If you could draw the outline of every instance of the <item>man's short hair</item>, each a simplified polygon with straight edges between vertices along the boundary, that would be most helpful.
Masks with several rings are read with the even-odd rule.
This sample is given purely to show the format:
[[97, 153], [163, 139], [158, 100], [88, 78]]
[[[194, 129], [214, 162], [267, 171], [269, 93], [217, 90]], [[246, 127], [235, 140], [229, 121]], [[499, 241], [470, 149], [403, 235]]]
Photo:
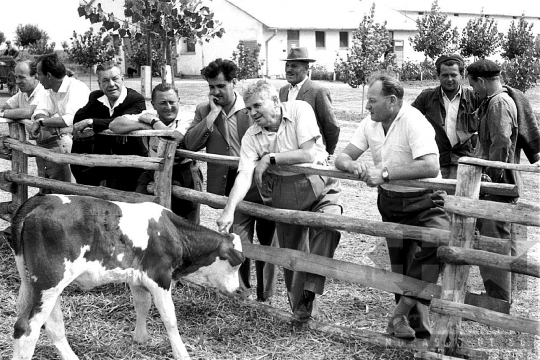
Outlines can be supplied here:
[[387, 96], [393, 95], [397, 97], [397, 99], [402, 100], [404, 93], [404, 89], [402, 85], [399, 80], [390, 74], [379, 73], [373, 75], [369, 80], [369, 86], [370, 86], [377, 81], [380, 81], [382, 85], [382, 95]]
[[268, 80], [263, 79], [249, 85], [243, 93], [243, 99], [247, 102], [252, 95], [258, 94], [262, 98], [266, 99], [270, 99], [273, 101], [279, 101], [279, 96], [277, 91], [275, 87], [267, 81]]
[[53, 76], [58, 79], [64, 78], [66, 75], [66, 69], [64, 65], [60, 60], [56, 53], [47, 54], [43, 55], [38, 59], [37, 63], [41, 65], [41, 70], [43, 74], [49, 73]]
[[109, 70], [115, 67], [119, 69], [122, 74], [122, 70], [118, 62], [111, 60], [112, 61], [108, 61], [98, 64], [96, 68], [96, 73], [99, 78], [100, 73], [104, 71]]
[[168, 83], [158, 83], [160, 84], [156, 85], [152, 91], [151, 98], [152, 101], [154, 101], [156, 96], [157, 96], [156, 93], [159, 92], [166, 92], [172, 90], [175, 92], [178, 97], [179, 97], [178, 89], [173, 86], [172, 84]]
[[216, 78], [221, 73], [222, 73], [226, 81], [230, 82], [237, 77], [238, 67], [233, 61], [219, 58], [210, 63], [200, 71], [205, 80], [212, 79]]
[[17, 66], [20, 64], [26, 64], [29, 70], [29, 75], [31, 76], [35, 76], [37, 73], [37, 63], [34, 61], [30, 60], [26, 59], [28, 60], [24, 60], [17, 62]]

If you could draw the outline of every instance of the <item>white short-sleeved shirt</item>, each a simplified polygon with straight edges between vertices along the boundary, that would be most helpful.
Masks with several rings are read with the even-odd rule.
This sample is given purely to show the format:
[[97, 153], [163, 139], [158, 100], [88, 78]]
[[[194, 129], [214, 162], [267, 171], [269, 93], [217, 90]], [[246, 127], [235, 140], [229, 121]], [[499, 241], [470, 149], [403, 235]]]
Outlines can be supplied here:
[[57, 93], [50, 89], [46, 90], [48, 95], [46, 98], [47, 100], [45, 106], [36, 109], [34, 116], [41, 113], [47, 117], [62, 117], [67, 126], [73, 125], [73, 119], [76, 112], [87, 104], [89, 99], [90, 91], [87, 85], [79, 80], [71, 77], [65, 76]]
[[[238, 170], [253, 170], [264, 155], [271, 153], [280, 153], [300, 149], [300, 145], [310, 140], [314, 139], [317, 153], [314, 163], [324, 164], [328, 154], [326, 150], [318, 127], [313, 109], [307, 102], [297, 100], [281, 104], [282, 114], [282, 120], [277, 132], [270, 132], [254, 123], [246, 132], [242, 140], [239, 166]], [[284, 176], [295, 175], [295, 173], [272, 169], [271, 172]]]
[[[193, 113], [186, 111], [179, 111], [177, 115], [175, 120], [170, 123], [167, 127], [171, 130], [177, 130], [184, 137], [191, 124], [193, 119]], [[139, 117], [145, 115], [149, 115], [157, 119], [159, 118], [156, 110], [152, 109], [147, 110], [140, 114], [131, 114], [123, 115], [123, 117], [133, 121], [138, 121]], [[157, 157], [157, 149], [159, 141], [157, 137], [150, 137], [149, 142], [149, 157]]]
[[41, 83], [39, 82], [29, 97], [26, 93], [20, 91], [6, 101], [7, 105], [9, 105], [11, 109], [26, 109], [36, 105], [36, 109], [40, 107], [44, 106], [46, 99], [47, 94]]
[[[415, 159], [428, 154], [436, 154], [438, 159], [439, 153], [435, 138], [435, 130], [422, 113], [408, 104], [403, 103], [401, 109], [385, 135], [383, 130], [382, 123], [372, 121], [370, 115], [359, 124], [350, 142], [354, 146], [363, 151], [371, 150], [375, 166], [382, 167], [403, 166], [410, 163]], [[411, 191], [413, 188], [387, 184], [383, 184], [382, 188], [400, 191]], [[438, 178], [442, 177], [439, 172]]]

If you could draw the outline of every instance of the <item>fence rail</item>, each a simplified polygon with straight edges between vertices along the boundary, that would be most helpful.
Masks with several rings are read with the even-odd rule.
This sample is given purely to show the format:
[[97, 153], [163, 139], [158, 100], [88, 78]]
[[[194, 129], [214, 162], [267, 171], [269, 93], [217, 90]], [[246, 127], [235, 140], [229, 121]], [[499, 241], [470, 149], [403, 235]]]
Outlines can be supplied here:
[[[249, 244], [244, 245], [244, 252], [247, 257], [272, 263], [296, 271], [310, 272], [398, 294], [411, 296], [431, 301], [431, 308], [436, 314], [435, 330], [429, 343], [418, 341], [408, 342], [392, 338], [386, 335], [312, 322], [309, 326], [332, 333], [355, 334], [365, 341], [373, 344], [417, 349], [419, 357], [438, 356], [442, 358], [452, 358], [439, 354], [445, 352], [484, 356], [481, 352], [460, 348], [458, 344], [461, 317], [506, 329], [538, 334], [540, 322], [506, 315], [509, 311], [509, 304], [503, 301], [466, 292], [469, 264], [487, 265], [537, 277], [540, 275], [540, 265], [537, 261], [494, 254], [483, 250], [501, 252], [509, 250], [509, 241], [474, 235], [476, 217], [483, 217], [534, 226], [540, 226], [539, 207], [535, 205], [491, 203], [477, 200], [480, 192], [514, 197], [518, 192], [517, 186], [480, 182], [481, 166], [491, 166], [540, 173], [540, 168], [531, 165], [499, 164], [466, 157], [460, 161], [457, 180], [430, 179], [393, 182], [402, 185], [424, 188], [445, 190], [456, 195], [445, 197], [445, 207], [452, 216], [451, 231], [446, 231], [339, 216], [271, 208], [246, 202], [240, 203], [237, 210], [279, 222], [331, 228], [374, 236], [423, 240], [439, 245], [439, 258], [446, 263], [441, 286], [425, 282], [371, 266], [361, 265], [287, 249], [281, 249]], [[171, 185], [172, 168], [175, 155], [210, 162], [237, 166], [238, 158], [193, 152], [177, 149], [177, 133], [169, 131], [138, 131], [125, 136], [160, 136], [157, 158], [143, 158], [132, 156], [104, 156], [54, 153], [26, 142], [24, 126], [10, 122], [10, 138], [5, 139], [4, 146], [12, 149], [12, 170], [0, 173], [0, 189], [12, 193], [12, 201], [0, 203], [0, 216], [9, 221], [10, 215], [28, 196], [28, 186], [50, 189], [57, 192], [93, 196], [109, 200], [133, 202], [153, 201], [169, 207], [171, 196], [223, 208], [228, 198]], [[37, 156], [61, 163], [95, 166], [130, 166], [156, 171], [155, 184], [148, 188], [155, 196], [124, 192], [106, 188], [67, 183], [28, 175], [28, 156]], [[355, 176], [332, 168], [313, 165], [303, 166], [280, 166], [285, 170], [298, 173], [323, 175], [347, 180], [360, 181]], [[269, 308], [268, 312], [282, 318], [277, 309]], [[118, 135], [106, 130], [105, 135]], [[447, 338], [451, 342], [445, 347]]]

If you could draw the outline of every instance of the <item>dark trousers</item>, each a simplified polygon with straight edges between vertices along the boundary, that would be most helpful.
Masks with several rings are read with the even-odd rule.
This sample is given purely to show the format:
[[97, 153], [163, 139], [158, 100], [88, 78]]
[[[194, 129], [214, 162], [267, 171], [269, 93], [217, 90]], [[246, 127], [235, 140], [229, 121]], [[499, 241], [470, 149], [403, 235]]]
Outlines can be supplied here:
[[[276, 208], [316, 212], [338, 215], [342, 215], [342, 208], [339, 201], [341, 193], [338, 180], [317, 175], [302, 175], [282, 176], [272, 175], [268, 177], [268, 187], [272, 194], [272, 205]], [[341, 235], [337, 230], [282, 223], [278, 223], [276, 229], [280, 247], [297, 250], [326, 257], [333, 258], [335, 250], [338, 246]], [[324, 289], [325, 277], [320, 275], [284, 269], [284, 278], [288, 293], [289, 303], [293, 311], [295, 310], [304, 290], [308, 290], [317, 294], [322, 294]], [[317, 303], [315, 300], [313, 304], [312, 317], [317, 315]]]
[[[444, 192], [438, 191], [434, 192], [428, 190], [411, 193], [388, 191], [379, 187], [378, 206], [383, 222], [389, 222], [447, 230], [450, 228], [450, 219], [443, 209], [443, 200], [441, 196]], [[442, 265], [437, 258], [437, 245], [431, 243], [410, 239], [400, 239], [386, 238], [387, 242], [391, 268], [393, 272], [436, 284]], [[416, 306], [417, 309], [411, 310], [411, 326], [420, 331], [430, 331], [430, 327], [427, 306], [419, 302]], [[395, 300], [400, 300], [398, 295]]]
[[[511, 273], [504, 270], [494, 269], [480, 266], [479, 268], [483, 281], [486, 292], [488, 296], [508, 301], [510, 301], [511, 283]], [[511, 239], [510, 225], [509, 223], [487, 219], [477, 218], [477, 228], [481, 235], [502, 239]], [[489, 194], [481, 197], [482, 200], [494, 201], [504, 203], [515, 203], [516, 199], [514, 198]], [[514, 247], [518, 245], [513, 241], [512, 246]], [[503, 255], [510, 255], [510, 250]]]
[[[243, 243], [253, 243], [255, 232], [260, 245], [277, 247], [277, 241], [275, 233], [275, 223], [272, 221], [256, 217], [236, 211], [234, 216], [233, 225], [230, 231], [240, 236]], [[257, 283], [256, 294], [258, 300], [266, 300], [272, 297], [275, 293], [277, 278], [276, 265], [256, 260], [255, 265]], [[246, 258], [239, 269], [240, 290], [244, 296], [248, 296], [251, 291], [251, 259]], [[245, 197], [244, 201], [271, 206], [271, 199], [266, 197], [263, 199], [253, 180], [251, 187]], [[228, 196], [236, 178], [237, 172], [237, 168], [231, 168], [227, 178], [226, 195]]]
[[[198, 167], [192, 169], [192, 162], [175, 165], [173, 168], [172, 180], [173, 184], [187, 188], [194, 189], [196, 181], [202, 182], [203, 177], [202, 173]], [[200, 220], [200, 206], [198, 203], [178, 198], [172, 196], [171, 201], [171, 209], [175, 214], [193, 222], [199, 224]], [[145, 171], [140, 175], [136, 189], [136, 193], [149, 194], [147, 187], [151, 182], [154, 182], [154, 171]]]

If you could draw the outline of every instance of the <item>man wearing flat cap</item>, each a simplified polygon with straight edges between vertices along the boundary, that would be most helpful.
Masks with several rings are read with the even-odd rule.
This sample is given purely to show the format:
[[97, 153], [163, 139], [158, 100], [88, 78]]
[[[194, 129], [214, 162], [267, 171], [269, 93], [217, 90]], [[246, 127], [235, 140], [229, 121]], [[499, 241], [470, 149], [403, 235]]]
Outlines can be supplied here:
[[286, 78], [289, 84], [282, 87], [279, 92], [279, 97], [281, 102], [285, 102], [295, 100], [302, 100], [308, 102], [314, 110], [318, 126], [323, 138], [326, 149], [329, 155], [334, 153], [339, 138], [340, 128], [333, 111], [332, 101], [329, 90], [308, 78], [309, 63], [317, 61], [309, 57], [307, 48], [303, 47], [291, 48], [287, 56], [285, 67]]
[[[501, 68], [494, 62], [486, 59], [481, 59], [470, 65], [467, 69], [469, 83], [482, 102], [477, 112], [479, 120], [479, 144], [476, 155], [483, 159], [508, 163], [519, 163], [522, 148], [531, 163], [538, 163], [540, 148], [540, 134], [537, 122], [528, 101], [521, 92], [510, 87], [502, 85], [500, 77]], [[484, 268], [480, 267], [481, 273], [486, 291], [489, 296], [509, 301], [511, 288], [511, 274], [506, 271]], [[504, 239], [510, 239], [510, 223], [478, 218], [477, 227], [482, 235]], [[483, 170], [482, 180], [497, 183], [517, 184], [520, 189], [521, 179], [518, 171], [488, 167]], [[481, 199], [506, 203], [515, 203], [518, 198], [489, 194], [481, 195]]]
[[440, 85], [436, 87], [423, 90], [411, 105], [421, 111], [434, 128], [436, 133], [436, 140], [440, 154], [439, 158], [441, 173], [444, 178], [456, 179], [458, 159], [463, 156], [473, 156], [473, 149], [476, 144], [478, 121], [473, 112], [478, 108], [479, 102], [473, 91], [461, 85], [464, 77], [464, 60], [459, 54], [441, 55], [435, 62]]

